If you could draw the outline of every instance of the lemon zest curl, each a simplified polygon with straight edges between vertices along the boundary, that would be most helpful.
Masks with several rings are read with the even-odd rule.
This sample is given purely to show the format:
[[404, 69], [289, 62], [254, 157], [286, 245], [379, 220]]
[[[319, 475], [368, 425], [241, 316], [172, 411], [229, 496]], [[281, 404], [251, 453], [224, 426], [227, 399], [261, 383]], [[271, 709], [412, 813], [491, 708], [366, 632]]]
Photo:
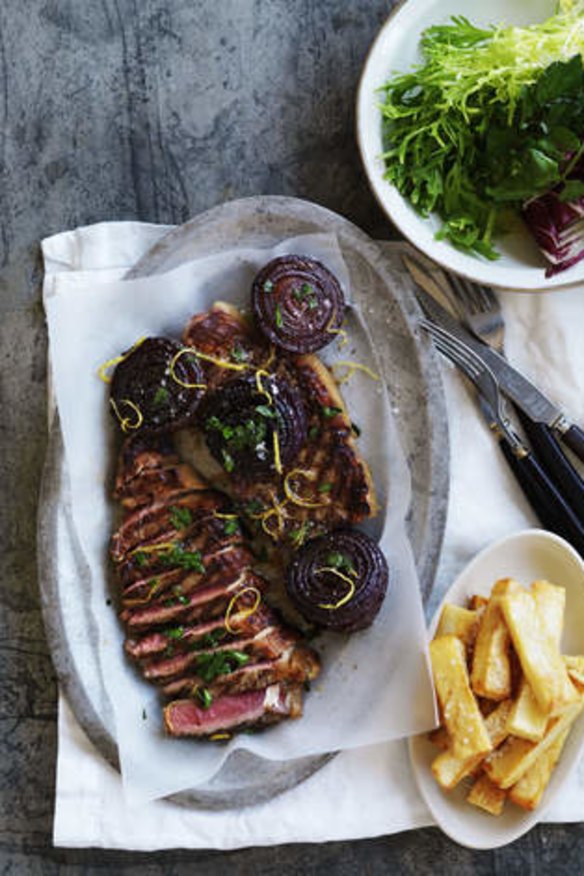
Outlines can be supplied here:
[[[314, 574], [318, 574], [324, 572], [333, 574], [340, 578], [349, 585], [349, 590], [337, 603], [319, 604], [317, 607], [328, 610], [337, 610], [352, 599], [355, 593], [355, 583], [352, 578], [333, 567], [328, 567], [324, 566], [315, 570]], [[350, 573], [356, 577], [357, 573], [353, 571]]]
[[129, 431], [139, 429], [144, 420], [143, 414], [135, 403], [128, 399], [121, 399], [119, 404], [124, 404], [130, 407], [136, 416], [136, 420], [133, 423], [131, 417], [123, 417], [119, 410], [118, 406], [114, 399], [110, 397], [110, 404], [120, 424], [121, 429], [125, 434]]
[[256, 612], [261, 602], [261, 594], [258, 588], [252, 585], [248, 585], [237, 591], [231, 599], [227, 608], [224, 621], [224, 625], [227, 631], [233, 634], [237, 634], [239, 630], [231, 625], [231, 616], [234, 608], [237, 602], [244, 594], [249, 593], [255, 594], [255, 602], [251, 607], [247, 607], [236, 614], [242, 621], [245, 620]]

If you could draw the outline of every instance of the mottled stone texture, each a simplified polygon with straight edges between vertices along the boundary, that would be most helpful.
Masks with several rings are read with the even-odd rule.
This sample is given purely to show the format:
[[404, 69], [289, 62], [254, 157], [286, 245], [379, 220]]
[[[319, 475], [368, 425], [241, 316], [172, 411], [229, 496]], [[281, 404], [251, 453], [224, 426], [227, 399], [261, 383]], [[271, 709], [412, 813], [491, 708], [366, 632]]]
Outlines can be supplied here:
[[178, 222], [227, 199], [261, 193], [303, 196], [340, 212], [376, 236], [393, 235], [368, 192], [359, 163], [353, 135], [353, 107], [357, 78], [369, 44], [392, 4], [391, 0], [4, 0], [0, 5], [0, 180], [2, 213], [0, 238], [1, 430], [0, 473], [3, 570], [0, 594], [0, 863], [3, 873], [119, 873], [164, 874], [224, 872], [229, 865], [231, 873], [401, 873], [578, 872], [584, 848], [584, 828], [540, 827], [510, 849], [480, 854], [458, 848], [434, 829], [370, 841], [248, 850], [231, 853], [168, 853], [155, 856], [52, 850], [50, 844], [56, 734], [56, 687], [40, 620], [35, 565], [35, 507], [45, 445], [46, 337], [40, 298], [39, 238], [63, 229], [100, 220], [134, 218], [156, 222]]

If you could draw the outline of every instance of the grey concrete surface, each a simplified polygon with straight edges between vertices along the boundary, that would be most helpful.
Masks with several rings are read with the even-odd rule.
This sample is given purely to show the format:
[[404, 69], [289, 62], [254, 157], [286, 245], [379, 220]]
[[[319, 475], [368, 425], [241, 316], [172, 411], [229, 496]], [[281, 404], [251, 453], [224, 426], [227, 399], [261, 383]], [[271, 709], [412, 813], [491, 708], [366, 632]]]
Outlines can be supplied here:
[[374, 235], [390, 238], [394, 233], [377, 208], [363, 178], [353, 136], [353, 105], [357, 78], [369, 44], [392, 4], [387, 0], [53, 0], [2, 0], [0, 7], [0, 332], [1, 380], [0, 461], [2, 572], [0, 595], [0, 870], [7, 874], [98, 873], [142, 874], [219, 873], [369, 873], [577, 873], [584, 850], [584, 827], [541, 826], [511, 848], [491, 853], [474, 853], [457, 847], [434, 829], [368, 841], [243, 850], [227, 854], [172, 852], [151, 856], [94, 851], [52, 850], [51, 833], [56, 747], [56, 685], [40, 618], [34, 544], [36, 501], [46, 439], [46, 334], [40, 299], [41, 265], [38, 240], [50, 233], [99, 220], [135, 218], [155, 222], [180, 222], [211, 206], [231, 198], [260, 193], [302, 196], [340, 212]]

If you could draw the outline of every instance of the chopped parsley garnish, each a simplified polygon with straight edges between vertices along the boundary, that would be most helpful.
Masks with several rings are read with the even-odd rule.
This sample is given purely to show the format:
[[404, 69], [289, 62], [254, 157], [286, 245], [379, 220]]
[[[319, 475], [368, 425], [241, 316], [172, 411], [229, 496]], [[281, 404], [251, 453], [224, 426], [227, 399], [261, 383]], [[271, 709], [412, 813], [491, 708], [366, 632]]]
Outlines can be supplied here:
[[308, 432], [308, 436], [310, 440], [314, 440], [319, 434], [320, 430], [318, 426], [315, 425], [310, 428]]
[[169, 391], [163, 386], [159, 386], [157, 389], [152, 402], [156, 405], [160, 405], [164, 403], [168, 400], [169, 395]]
[[235, 463], [233, 457], [223, 448], [221, 451], [223, 462], [223, 466], [225, 470], [229, 473], [233, 471], [235, 467]]
[[232, 359], [239, 363], [243, 362], [248, 360], [249, 356], [248, 352], [238, 345], [235, 345], [231, 350], [231, 355]]
[[239, 523], [237, 519], [229, 519], [225, 521], [224, 528], [225, 535], [230, 536], [236, 534], [239, 530]]
[[225, 650], [227, 651], [208, 652], [202, 653], [197, 656], [195, 660], [195, 668], [198, 675], [203, 681], [209, 684], [218, 676], [228, 674], [245, 665], [249, 662], [250, 656], [241, 651], [235, 650]]
[[200, 551], [186, 551], [179, 545], [174, 545], [172, 549], [159, 556], [160, 561], [165, 565], [170, 566], [177, 566], [184, 569], [204, 573], [205, 569]]
[[247, 419], [242, 423], [235, 425], [224, 424], [215, 416], [206, 419], [206, 427], [220, 432], [225, 446], [221, 448], [223, 466], [227, 472], [232, 472], [236, 465], [236, 457], [239, 452], [249, 449], [258, 454], [268, 434], [268, 428], [266, 420], [274, 416], [267, 406], [259, 405], [256, 410], [260, 409], [257, 417]]
[[189, 599], [183, 592], [180, 584], [173, 586], [173, 591], [175, 595], [177, 603], [183, 604], [189, 604]]
[[330, 492], [333, 486], [333, 484], [329, 482], [326, 482], [320, 485], [319, 484], [318, 491], [320, 493], [326, 493]]
[[226, 637], [227, 631], [221, 627], [206, 634], [199, 640], [191, 645], [191, 650], [201, 650], [215, 647], [220, 641]]
[[278, 302], [275, 307], [275, 323], [278, 328], [281, 328], [283, 325], [283, 318], [281, 308]]
[[342, 413], [342, 409], [338, 407], [330, 406], [322, 406], [322, 412], [324, 417], [328, 419], [332, 419], [339, 414]]
[[184, 634], [184, 627], [180, 626], [172, 628], [166, 630], [165, 633], [166, 637], [172, 639], [181, 639]]
[[329, 553], [325, 559], [325, 564], [330, 567], [349, 574], [354, 574], [355, 572], [351, 559], [346, 555], [338, 551]]
[[186, 528], [191, 524], [193, 519], [191, 510], [189, 508], [177, 506], [172, 506], [170, 509], [170, 522], [173, 527], [178, 530]]
[[257, 420], [253, 419], [247, 419], [244, 424], [235, 427], [233, 438], [231, 440], [231, 446], [238, 451], [247, 448], [256, 449], [259, 444], [264, 441], [267, 434], [267, 426], [264, 419]]
[[292, 295], [295, 300], [299, 302], [306, 301], [310, 310], [318, 306], [318, 302], [314, 288], [308, 283], [303, 283], [299, 288], [297, 287], [293, 290]]
[[202, 707], [205, 709], [209, 708], [213, 701], [213, 696], [210, 691], [206, 688], [199, 688], [197, 691], [197, 697], [200, 702]]
[[258, 514], [264, 511], [264, 506], [261, 501], [257, 499], [253, 499], [246, 503], [244, 507], [245, 512], [249, 514]]
[[274, 418], [276, 414], [273, 409], [266, 405], [259, 405], [255, 407], [256, 412], [265, 417], [270, 418]]
[[306, 538], [309, 528], [309, 521], [304, 521], [298, 528], [293, 530], [290, 534], [290, 540], [296, 547], [300, 547], [304, 542]]
[[138, 551], [134, 554], [134, 558], [137, 564], [141, 567], [148, 563], [148, 555], [142, 551]]

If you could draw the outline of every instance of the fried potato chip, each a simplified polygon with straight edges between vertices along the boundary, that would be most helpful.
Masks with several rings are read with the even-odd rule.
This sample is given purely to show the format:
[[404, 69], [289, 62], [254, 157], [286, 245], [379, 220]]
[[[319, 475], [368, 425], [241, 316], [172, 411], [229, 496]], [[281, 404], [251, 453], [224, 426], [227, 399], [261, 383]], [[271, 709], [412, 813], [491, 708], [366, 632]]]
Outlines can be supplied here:
[[579, 702], [570, 706], [560, 717], [551, 719], [543, 739], [536, 743], [515, 737], [510, 737], [501, 748], [495, 751], [484, 760], [484, 770], [491, 779], [498, 787], [506, 789], [516, 784], [523, 775], [535, 764], [539, 757], [553, 745], [566, 728], [570, 727], [584, 705], [584, 699], [580, 698]]
[[471, 611], [462, 607], [447, 603], [443, 606], [435, 638], [446, 635], [454, 635], [462, 641], [466, 648], [470, 648], [474, 643], [476, 637], [479, 624], [479, 615], [476, 611]]
[[471, 677], [471, 686], [476, 695], [502, 701], [511, 695], [512, 677], [509, 653], [510, 647], [510, 635], [501, 611], [500, 597], [521, 588], [520, 584], [512, 579], [503, 579], [495, 584], [492, 597], [484, 611], [480, 621], [473, 654]]
[[559, 715], [569, 706], [577, 702], [579, 698], [578, 692], [570, 680], [567, 670], [556, 643], [548, 634], [532, 593], [523, 590], [504, 595], [500, 599], [500, 604], [524, 673], [543, 712], [551, 716]]
[[432, 668], [437, 696], [440, 704], [445, 725], [451, 740], [451, 749], [455, 757], [464, 760], [488, 753], [492, 746], [479, 707], [470, 687], [464, 647], [460, 639], [449, 635], [434, 639], [429, 646]]
[[501, 789], [494, 785], [487, 775], [482, 773], [474, 783], [467, 797], [467, 802], [484, 810], [493, 815], [497, 816], [502, 813], [507, 793], [505, 790]]
[[[483, 759], [483, 755], [462, 759], [455, 756], [451, 750], [447, 750], [434, 759], [431, 768], [436, 781], [446, 790], [451, 790], [465, 777], [473, 773], [480, 765]], [[485, 726], [493, 749], [497, 748], [507, 737], [507, 723], [513, 701], [509, 700], [498, 704], [494, 711], [485, 719]]]
[[509, 789], [509, 799], [518, 806], [528, 810], [534, 810], [538, 805], [551, 777], [554, 768], [560, 756], [565, 741], [570, 731], [570, 727], [566, 727], [560, 734], [554, 743], [540, 755], [531, 768], [526, 771], [516, 784]]

